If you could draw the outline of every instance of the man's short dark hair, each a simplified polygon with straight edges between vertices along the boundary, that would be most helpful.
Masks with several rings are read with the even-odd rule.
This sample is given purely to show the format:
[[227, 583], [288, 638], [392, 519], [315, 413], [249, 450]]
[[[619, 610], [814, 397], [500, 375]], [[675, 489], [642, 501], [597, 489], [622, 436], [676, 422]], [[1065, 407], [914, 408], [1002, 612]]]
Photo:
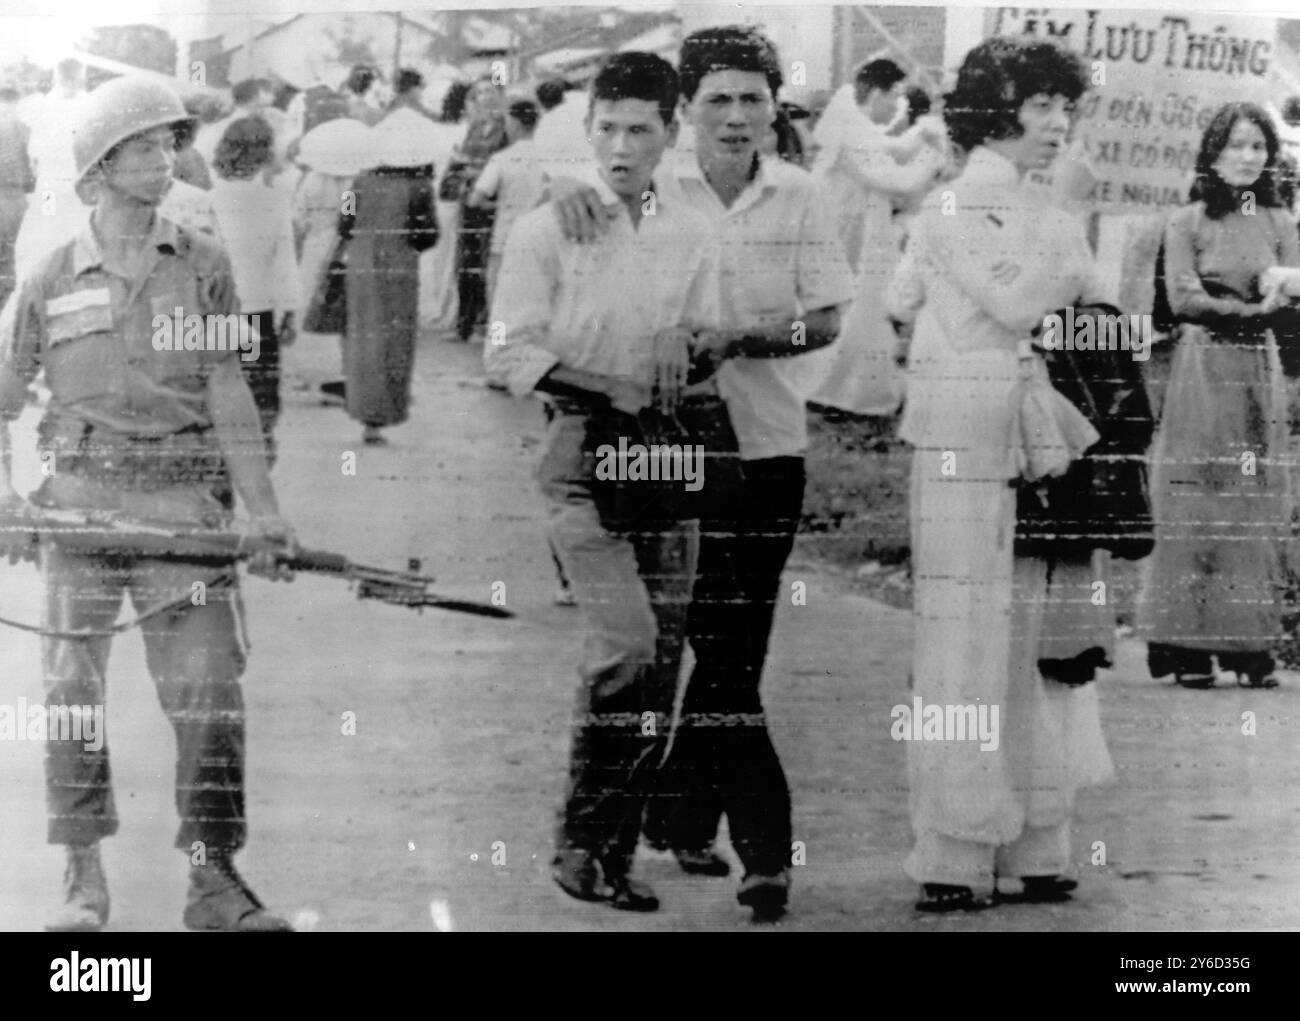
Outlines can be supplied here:
[[508, 116], [517, 121], [527, 130], [533, 130], [540, 119], [540, 111], [537, 103], [530, 99], [513, 99], [509, 104], [507, 110]]
[[217, 147], [213, 160], [213, 170], [224, 179], [247, 179], [270, 164], [274, 157], [274, 132], [268, 123], [259, 116], [247, 116], [232, 122], [226, 129]]
[[1036, 95], [1062, 96], [1070, 101], [1077, 101], [1088, 88], [1089, 82], [1082, 60], [1078, 55], [1051, 41], [1019, 37], [999, 36], [984, 40], [967, 54], [958, 73], [956, 87], [944, 97], [943, 116], [954, 144], [967, 151], [987, 141], [1019, 137], [1024, 132], [1018, 117], [1024, 102]]
[[232, 100], [237, 105], [245, 105], [255, 100], [263, 90], [268, 90], [272, 87], [267, 80], [259, 78], [247, 78], [236, 83], [232, 88]]
[[355, 65], [351, 70], [344, 86], [351, 92], [359, 96], [364, 94], [371, 86], [378, 76], [378, 72], [372, 67], [365, 65]]
[[538, 101], [544, 111], [549, 111], [561, 103], [565, 94], [569, 89], [569, 83], [561, 78], [545, 80], [537, 86], [536, 95]]
[[891, 60], [882, 58], [870, 61], [859, 69], [855, 77], [855, 93], [859, 103], [865, 101], [870, 92], [874, 90], [887, 91], [906, 78], [906, 74], [898, 64]]
[[655, 54], [634, 51], [617, 53], [606, 59], [597, 72], [591, 87], [591, 110], [599, 100], [610, 101], [632, 99], [656, 102], [665, 125], [672, 124], [678, 99], [678, 77], [670, 63]]
[[397, 95], [401, 95], [423, 87], [425, 83], [423, 75], [419, 71], [408, 68], [403, 68], [398, 73], [394, 87]]
[[779, 58], [773, 43], [761, 33], [749, 27], [733, 25], [700, 30], [686, 37], [682, 43], [679, 62], [680, 90], [687, 101], [693, 100], [704, 77], [713, 72], [728, 70], [762, 73], [766, 77], [771, 94], [774, 98], [783, 81]]

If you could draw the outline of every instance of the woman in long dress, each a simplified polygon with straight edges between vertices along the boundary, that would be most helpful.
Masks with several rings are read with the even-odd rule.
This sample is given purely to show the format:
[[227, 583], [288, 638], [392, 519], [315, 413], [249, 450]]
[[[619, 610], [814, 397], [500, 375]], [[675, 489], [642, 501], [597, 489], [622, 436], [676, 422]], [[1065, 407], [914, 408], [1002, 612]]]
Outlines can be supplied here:
[[[930, 712], [983, 714], [989, 740], [962, 739], [955, 730], [908, 743], [914, 845], [905, 869], [923, 888], [918, 910], [942, 911], [988, 907], [990, 891], [1005, 900], [1063, 900], [1075, 886], [1071, 871], [1071, 820], [1077, 788], [1108, 779], [1112, 768], [1101, 731], [1092, 659], [1075, 659], [1066, 673], [1044, 677], [1042, 660], [1068, 660], [1108, 641], [1099, 611], [1084, 598], [1088, 566], [1015, 555], [1016, 479], [1060, 470], [1097, 438], [1079, 412], [1049, 387], [1043, 362], [1031, 352], [1030, 335], [1052, 311], [1097, 296], [1093, 261], [1081, 223], [1021, 181], [1028, 170], [1048, 166], [1065, 145], [1072, 109], [1087, 81], [1078, 58], [1048, 42], [995, 38], [969, 52], [943, 113], [954, 142], [969, 153], [964, 171], [949, 184], [956, 206], [934, 194], [916, 219], [903, 266], [890, 296], [891, 313], [903, 320], [916, 316], [902, 436], [914, 445], [912, 504], [915, 640], [912, 695]], [[1026, 410], [1029, 395], [1050, 412], [1035, 420]]]
[[355, 213], [341, 216], [340, 233], [349, 238], [346, 277], [347, 327], [344, 344], [345, 395], [348, 414], [364, 425], [363, 441], [369, 444], [386, 443], [381, 429], [407, 420], [418, 322], [419, 255], [437, 241], [437, 227], [433, 191], [433, 164], [425, 161], [434, 141], [431, 128], [421, 132], [418, 124], [392, 115], [373, 129], [374, 154], [380, 165], [359, 175], [354, 181]]
[[894, 204], [918, 200], [931, 186], [944, 165], [942, 134], [928, 120], [899, 135], [890, 134], [905, 76], [890, 60], [868, 62], [858, 73], [854, 85], [846, 85], [833, 98], [815, 131], [821, 147], [812, 173], [821, 180], [829, 204], [835, 209], [848, 260], [858, 278], [857, 297], [845, 314], [837, 342], [831, 350], [824, 379], [811, 402], [855, 414], [886, 415], [897, 411], [903, 391], [894, 360], [894, 336], [884, 310], [884, 291], [900, 259], [901, 238], [894, 222]]
[[1148, 565], [1139, 605], [1139, 633], [1148, 640], [1148, 662], [1153, 677], [1172, 673], [1184, 687], [1210, 687], [1215, 681], [1211, 654], [1246, 687], [1276, 687], [1270, 644], [1282, 634], [1281, 605], [1291, 507], [1286, 392], [1269, 318], [1284, 299], [1261, 293], [1260, 277], [1270, 266], [1300, 266], [1296, 223], [1280, 198], [1275, 177], [1280, 143], [1267, 113], [1252, 104], [1228, 104], [1219, 110], [1202, 137], [1190, 203], [1173, 213], [1165, 231], [1165, 285], [1170, 311], [1182, 323], [1153, 460], [1152, 497], [1157, 544]]

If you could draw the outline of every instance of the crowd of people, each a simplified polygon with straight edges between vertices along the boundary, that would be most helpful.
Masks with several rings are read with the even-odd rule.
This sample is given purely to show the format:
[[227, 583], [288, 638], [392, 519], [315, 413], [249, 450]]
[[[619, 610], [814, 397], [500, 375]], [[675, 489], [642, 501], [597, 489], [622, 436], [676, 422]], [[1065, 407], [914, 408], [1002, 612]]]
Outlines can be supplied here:
[[[17, 416], [39, 371], [50, 394], [40, 435], [61, 466], [30, 500], [43, 506], [228, 523], [238, 492], [260, 550], [249, 570], [279, 578], [294, 540], [271, 485], [283, 350], [302, 331], [341, 335], [343, 380], [324, 383], [375, 445], [407, 417], [420, 329], [481, 344], [488, 386], [543, 401], [549, 425], [538, 476], [549, 511], [548, 540], [583, 640], [566, 797], [559, 816], [552, 877], [568, 896], [631, 911], [656, 910], [659, 897], [632, 873], [639, 842], [667, 852], [691, 875], [728, 875], [717, 841], [722, 816], [743, 869], [736, 898], [762, 920], [780, 917], [790, 901], [793, 798], [759, 695], [770, 635], [804, 502], [809, 405], [853, 415], [895, 415], [912, 450], [913, 693], [923, 705], [999, 709], [1000, 739], [908, 742], [914, 846], [905, 866], [926, 913], [1065, 900], [1075, 888], [1071, 827], [1076, 791], [1112, 777], [1096, 681], [1114, 661], [1114, 605], [1093, 598], [1113, 556], [1133, 555], [1108, 527], [1029, 544], [1025, 506], [1086, 469], [1088, 499], [1114, 498], [1097, 480], [1123, 478], [1150, 540], [1137, 622], [1153, 675], [1204, 688], [1224, 669], [1252, 688], [1273, 687], [1292, 516], [1284, 345], [1294, 342], [1300, 254], [1290, 173], [1270, 116], [1252, 103], [1225, 104], [1204, 131], [1188, 204], [1170, 216], [1156, 278], [1159, 324], [1178, 346], [1158, 428], [1140, 376], [1117, 398], [1119, 370], [1082, 371], [1083, 389], [1069, 389], [1042, 326], [1059, 309], [1110, 309], [1078, 209], [1029, 179], [1067, 156], [1076, 106], [1090, 85], [1079, 58], [1050, 41], [992, 37], [966, 54], [950, 92], [933, 95], [890, 59], [872, 59], [820, 110], [782, 102], [782, 60], [756, 29], [728, 25], [687, 35], [676, 67], [653, 53], [615, 53], [582, 91], [555, 80], [523, 92], [484, 78], [451, 86], [436, 117], [425, 108], [421, 74], [354, 67], [340, 92], [321, 85], [295, 95], [259, 78], [235, 85], [230, 112], [182, 102], [161, 80], [127, 75], [82, 93], [76, 65], [61, 65], [47, 120], [25, 125], [12, 87], [0, 94], [0, 415]], [[244, 835], [241, 605], [234, 570], [212, 567], [207, 602], [189, 601], [194, 568], [163, 559], [47, 548], [46, 687], [49, 705], [102, 704], [106, 656], [123, 590], [135, 601], [159, 695], [178, 735], [178, 846], [194, 857], [185, 921], [193, 929], [284, 930], [233, 869]], [[110, 910], [97, 842], [117, 829], [106, 756], [51, 741], [47, 759], [51, 842], [67, 846], [66, 900], [51, 928], [98, 929]], [[171, 307], [253, 320], [261, 353], [185, 349], [153, 357], [147, 322]], [[702, 450], [702, 486], [597, 469], [599, 449]], [[1153, 432], [1152, 473], [1106, 474], [1098, 449], [1144, 464]], [[0, 504], [17, 521], [27, 505], [10, 486], [6, 427]]]

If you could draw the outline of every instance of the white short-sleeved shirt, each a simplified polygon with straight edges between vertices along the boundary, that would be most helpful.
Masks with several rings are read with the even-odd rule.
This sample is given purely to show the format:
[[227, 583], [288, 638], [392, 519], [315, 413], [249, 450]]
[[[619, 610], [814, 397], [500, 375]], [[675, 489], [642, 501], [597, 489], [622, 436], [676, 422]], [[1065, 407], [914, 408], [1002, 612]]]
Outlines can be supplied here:
[[647, 384], [651, 383], [651, 340], [658, 331], [675, 326], [715, 327], [720, 323], [717, 249], [709, 221], [684, 204], [658, 198], [653, 215], [643, 215], [635, 228], [619, 197], [597, 179], [595, 184], [606, 205], [617, 213], [595, 242], [581, 244], [566, 239], [550, 203], [519, 217], [508, 239], [492, 305], [484, 359], [489, 374], [504, 379], [514, 395], [526, 395], [556, 365]]
[[243, 312], [267, 310], [280, 314], [297, 309], [301, 303], [298, 271], [295, 252], [290, 198], [281, 191], [266, 185], [259, 179], [241, 180], [217, 178], [210, 194], [218, 228], [230, 256]]
[[[793, 324], [803, 312], [849, 303], [855, 296], [854, 278], [821, 188], [807, 172], [780, 160], [761, 157], [756, 176], [730, 207], [724, 206], [705, 178], [693, 153], [678, 149], [657, 192], [670, 203], [683, 202], [709, 219], [721, 249], [721, 318], [726, 327], [757, 325], [763, 316], [789, 316]], [[825, 370], [819, 352], [783, 358], [733, 358], [725, 362], [718, 376], [719, 393], [726, 401], [744, 460], [801, 455], [808, 443], [806, 402]]]
[[489, 250], [494, 254], [502, 254], [510, 230], [519, 217], [535, 208], [545, 192], [545, 179], [543, 171], [537, 165], [535, 143], [530, 139], [520, 139], [492, 156], [475, 183], [475, 190], [490, 198], [496, 198], [497, 204]]

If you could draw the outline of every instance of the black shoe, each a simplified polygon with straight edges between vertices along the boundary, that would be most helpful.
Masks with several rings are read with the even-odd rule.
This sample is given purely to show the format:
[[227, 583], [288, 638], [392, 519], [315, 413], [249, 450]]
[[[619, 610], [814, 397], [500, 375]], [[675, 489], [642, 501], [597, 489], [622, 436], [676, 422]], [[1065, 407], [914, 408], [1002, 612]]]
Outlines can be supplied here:
[[552, 865], [552, 878], [559, 888], [569, 896], [582, 901], [605, 901], [610, 899], [611, 891], [602, 876], [595, 854], [583, 849], [573, 848], [557, 852]]
[[323, 396], [342, 402], [346, 402], [346, 385], [345, 381], [339, 380], [324, 383], [320, 385], [319, 389]]
[[609, 878], [609, 888], [612, 894], [609, 898], [610, 906], [618, 910], [640, 912], [652, 912], [658, 910], [660, 903], [652, 889], [644, 883], [627, 876]]
[[718, 854], [714, 848], [707, 847], [702, 849], [686, 850], [679, 849], [674, 851], [675, 858], [683, 871], [689, 874], [719, 877], [724, 877], [730, 874], [730, 864]]
[[978, 911], [992, 906], [992, 902], [987, 898], [976, 896], [970, 887], [955, 885], [928, 883], [923, 885], [923, 898], [914, 904], [916, 910], [928, 913], [945, 913], [957, 911]]
[[740, 904], [752, 908], [754, 921], [772, 921], [781, 917], [785, 912], [789, 897], [791, 882], [789, 871], [784, 870], [772, 875], [752, 873], [744, 877], [736, 898]]
[[1026, 904], [1049, 903], [1060, 903], [1071, 899], [1071, 894], [1078, 886], [1077, 881], [1053, 875], [1022, 877], [1023, 890], [1019, 893], [1006, 894], [995, 891], [994, 900], [1001, 903], [1019, 903]]
[[1272, 689], [1279, 686], [1279, 680], [1271, 670], [1266, 672], [1252, 671], [1237, 674], [1237, 683], [1240, 688]]

